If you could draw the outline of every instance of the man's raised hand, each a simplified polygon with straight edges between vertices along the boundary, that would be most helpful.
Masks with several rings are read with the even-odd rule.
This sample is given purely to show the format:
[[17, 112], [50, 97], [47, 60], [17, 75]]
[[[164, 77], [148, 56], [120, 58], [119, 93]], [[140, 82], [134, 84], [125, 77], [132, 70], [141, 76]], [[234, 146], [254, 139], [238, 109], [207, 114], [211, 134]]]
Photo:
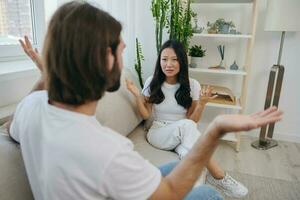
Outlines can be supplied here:
[[24, 36], [24, 39], [22, 40], [20, 39], [19, 41], [24, 51], [31, 59], [36, 65], [39, 69], [42, 73], [43, 71], [43, 66], [41, 58], [40, 58], [38, 50], [35, 48], [34, 50], [30, 41], [29, 42], [28, 36]]

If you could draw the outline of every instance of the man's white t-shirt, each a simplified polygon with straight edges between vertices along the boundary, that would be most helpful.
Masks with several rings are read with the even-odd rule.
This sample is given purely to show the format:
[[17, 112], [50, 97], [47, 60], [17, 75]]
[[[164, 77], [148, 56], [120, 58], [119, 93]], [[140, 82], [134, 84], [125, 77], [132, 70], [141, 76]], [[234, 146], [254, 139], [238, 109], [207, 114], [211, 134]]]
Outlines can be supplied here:
[[[182, 119], [186, 119], [186, 115], [187, 109], [177, 103], [175, 96], [176, 91], [179, 89], [180, 85], [179, 83], [173, 84], [169, 84], [165, 82], [162, 85], [161, 89], [165, 97], [165, 99], [159, 104], [153, 104], [152, 106], [153, 112], [152, 112], [154, 120], [161, 121], [177, 121]], [[190, 78], [189, 80], [191, 89], [190, 93], [192, 100], [199, 100], [199, 97], [201, 88], [199, 82], [194, 79]], [[142, 94], [147, 97], [151, 96], [150, 95], [150, 84], [152, 80], [153, 76], [150, 76], [145, 82], [144, 87], [142, 91]]]
[[53, 106], [48, 103], [48, 95], [46, 91], [40, 91], [31, 94], [21, 101], [16, 110], [10, 130], [11, 136], [20, 143], [22, 154], [25, 164], [27, 174], [35, 199], [39, 200], [70, 199], [116, 199], [120, 200], [124, 199], [133, 200], [147, 199], [157, 188], [161, 180], [161, 175], [159, 170], [144, 159], [139, 154], [133, 150], [133, 145], [130, 140], [110, 129], [101, 125], [95, 117], [69, 111]]

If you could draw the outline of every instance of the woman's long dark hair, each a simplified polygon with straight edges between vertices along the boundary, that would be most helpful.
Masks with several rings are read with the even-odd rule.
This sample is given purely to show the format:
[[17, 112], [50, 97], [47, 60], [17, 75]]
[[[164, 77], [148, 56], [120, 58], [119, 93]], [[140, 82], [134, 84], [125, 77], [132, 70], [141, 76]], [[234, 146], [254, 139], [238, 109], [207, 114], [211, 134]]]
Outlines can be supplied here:
[[165, 74], [163, 72], [160, 64], [161, 56], [162, 51], [167, 48], [171, 48], [174, 50], [178, 60], [180, 68], [177, 77], [177, 81], [180, 85], [179, 89], [176, 91], [175, 96], [177, 103], [187, 109], [192, 105], [192, 99], [190, 93], [191, 90], [190, 87], [188, 71], [188, 64], [187, 55], [185, 51], [184, 46], [179, 42], [175, 40], [167, 40], [162, 46], [157, 59], [156, 64], [154, 75], [152, 80], [150, 84], [150, 96], [148, 101], [149, 103], [160, 104], [165, 98], [165, 97], [161, 89], [161, 87], [164, 82], [166, 78]]

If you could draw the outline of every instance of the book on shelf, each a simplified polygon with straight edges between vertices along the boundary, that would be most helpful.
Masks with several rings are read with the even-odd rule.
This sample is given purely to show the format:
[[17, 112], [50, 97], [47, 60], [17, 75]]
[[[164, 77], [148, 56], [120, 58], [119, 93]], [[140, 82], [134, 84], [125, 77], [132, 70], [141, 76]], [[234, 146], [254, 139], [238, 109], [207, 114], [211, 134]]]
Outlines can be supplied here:
[[[213, 89], [212, 90], [212, 96], [217, 95], [217, 97], [215, 99], [209, 100], [209, 102], [214, 103], [223, 104], [232, 105], [236, 105], [236, 98], [233, 93], [229, 88], [221, 86], [211, 85], [210, 85]], [[207, 87], [208, 85], [201, 85], [202, 88]]]

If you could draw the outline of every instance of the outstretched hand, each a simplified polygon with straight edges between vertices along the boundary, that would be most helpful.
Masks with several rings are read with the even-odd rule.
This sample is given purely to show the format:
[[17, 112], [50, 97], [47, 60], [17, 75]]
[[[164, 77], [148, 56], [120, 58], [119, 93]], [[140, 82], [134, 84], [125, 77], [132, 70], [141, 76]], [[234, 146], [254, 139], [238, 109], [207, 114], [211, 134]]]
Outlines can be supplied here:
[[212, 87], [208, 85], [209, 86], [206, 86], [202, 87], [201, 92], [200, 90], [200, 95], [199, 99], [200, 99], [199, 103], [201, 104], [205, 104], [209, 102], [209, 101], [214, 99], [219, 95], [212, 95], [212, 93], [213, 87]]
[[19, 41], [24, 51], [31, 59], [36, 65], [39, 69], [42, 73], [43, 71], [43, 66], [42, 61], [39, 55], [39, 53], [37, 49], [38, 48], [33, 49], [32, 45], [28, 38], [28, 36], [24, 36], [24, 40], [22, 40], [20, 39]]
[[140, 91], [139, 90], [136, 86], [137, 85], [133, 85], [135, 84], [130, 80], [128, 79], [124, 80], [126, 81], [126, 85], [128, 90], [136, 97], [138, 97], [140, 95]]
[[232, 132], [247, 131], [261, 127], [271, 123], [274, 123], [280, 120], [281, 120], [283, 112], [279, 110], [275, 107], [271, 107], [263, 111], [249, 115], [221, 115], [217, 117], [214, 121], [217, 127], [223, 134], [228, 132]]

